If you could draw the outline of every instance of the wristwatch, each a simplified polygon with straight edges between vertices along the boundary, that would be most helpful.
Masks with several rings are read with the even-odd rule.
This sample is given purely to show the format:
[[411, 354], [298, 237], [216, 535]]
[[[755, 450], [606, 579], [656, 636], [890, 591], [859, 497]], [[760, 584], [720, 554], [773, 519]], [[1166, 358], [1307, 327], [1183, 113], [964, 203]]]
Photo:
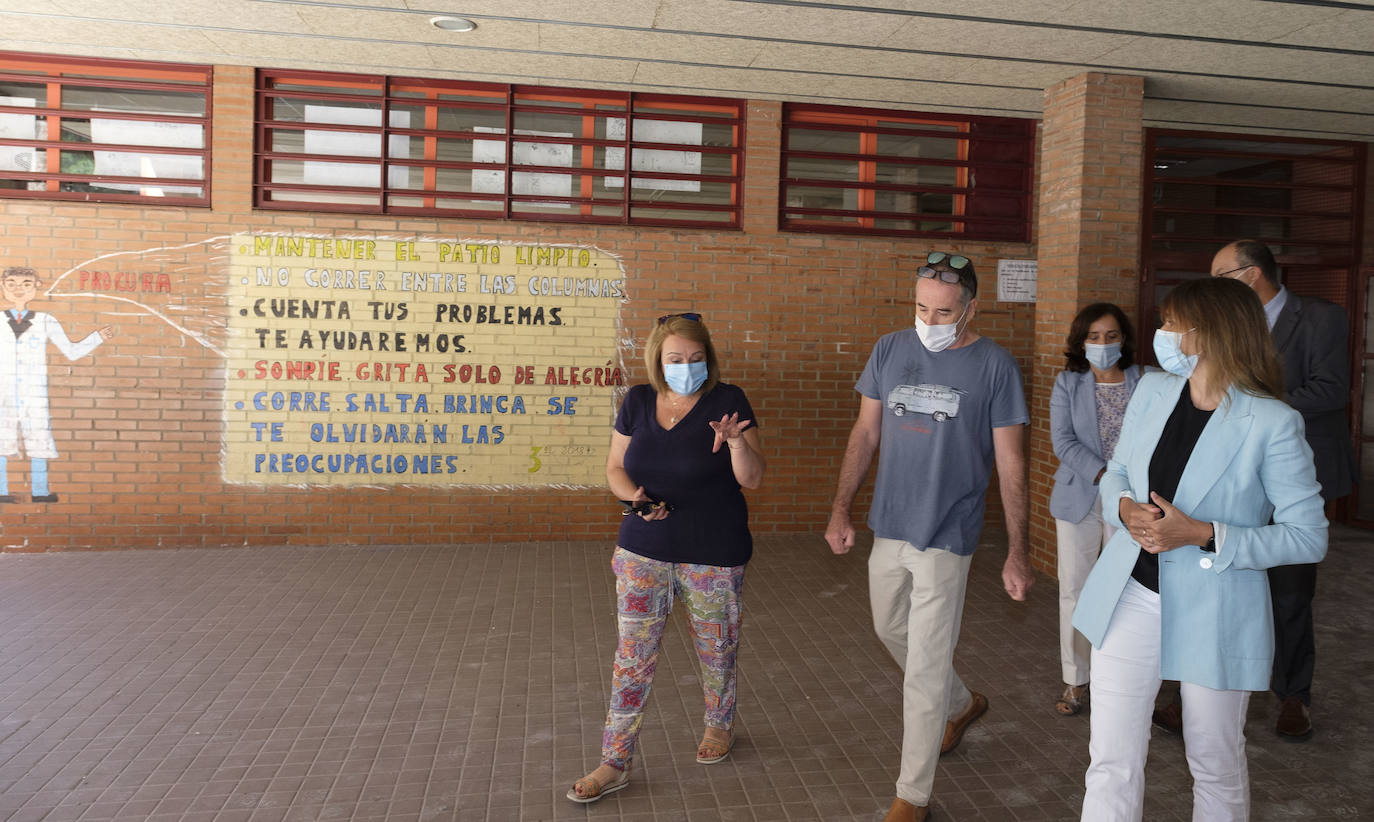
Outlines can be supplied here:
[[1201, 550], [1208, 553], [1216, 553], [1216, 545], [1215, 528], [1213, 535], [1206, 541], [1205, 545], [1201, 546]]

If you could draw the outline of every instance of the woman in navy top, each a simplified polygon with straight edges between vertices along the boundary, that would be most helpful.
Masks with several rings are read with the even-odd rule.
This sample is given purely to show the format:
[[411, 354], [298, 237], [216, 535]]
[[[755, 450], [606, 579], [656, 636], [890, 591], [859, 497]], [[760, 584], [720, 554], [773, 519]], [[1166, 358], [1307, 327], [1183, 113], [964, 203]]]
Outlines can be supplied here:
[[754, 413], [742, 389], [720, 381], [718, 358], [699, 314], [661, 316], [646, 345], [645, 362], [650, 384], [631, 387], [617, 415], [607, 465], [608, 488], [634, 508], [623, 519], [611, 566], [616, 575], [619, 640], [613, 666], [611, 700], [604, 732], [600, 766], [569, 789], [567, 798], [582, 804], [628, 786], [629, 769], [657, 659], [663, 629], [675, 595], [684, 600], [701, 668], [705, 703], [704, 736], [697, 750], [697, 762], [710, 765], [727, 758], [734, 741], [735, 669], [744, 568], [753, 551], [743, 487], [758, 488], [766, 467]]

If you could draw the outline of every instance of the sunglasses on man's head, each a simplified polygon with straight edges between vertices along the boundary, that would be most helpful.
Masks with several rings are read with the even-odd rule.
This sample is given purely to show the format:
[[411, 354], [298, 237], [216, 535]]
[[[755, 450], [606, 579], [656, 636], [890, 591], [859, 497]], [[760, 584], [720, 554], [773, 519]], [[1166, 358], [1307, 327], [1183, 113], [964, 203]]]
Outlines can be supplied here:
[[[917, 273], [918, 277], [930, 279], [934, 278], [946, 283], [959, 285], [965, 282], [960, 273], [969, 266], [971, 260], [961, 255], [951, 255], [944, 252], [931, 252], [927, 258], [928, 265], [918, 268]], [[944, 262], [946, 268], [938, 269], [930, 267]]]
[[956, 285], [961, 282], [961, 278], [958, 272], [944, 269], [936, 269], [928, 267], [920, 267], [917, 272], [918, 277], [925, 278], [937, 278], [943, 282]]
[[960, 255], [951, 255], [944, 252], [932, 252], [928, 254], [927, 261], [928, 265], [935, 265], [947, 260], [946, 266], [957, 271], [966, 267], [970, 262], [968, 258]]
[[701, 323], [702, 316], [698, 313], [680, 313], [664, 315], [658, 318], [657, 323], [661, 325], [674, 318], [682, 318], [692, 322]]

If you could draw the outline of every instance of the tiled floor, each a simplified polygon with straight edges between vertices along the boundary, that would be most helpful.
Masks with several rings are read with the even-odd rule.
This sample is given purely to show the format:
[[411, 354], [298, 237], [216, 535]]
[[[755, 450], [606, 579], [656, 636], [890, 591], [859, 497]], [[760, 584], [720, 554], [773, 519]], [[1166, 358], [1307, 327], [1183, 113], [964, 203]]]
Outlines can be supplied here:
[[[0, 820], [486, 820], [875, 820], [891, 800], [900, 728], [898, 671], [873, 636], [868, 622], [863, 550], [833, 558], [818, 537], [762, 537], [747, 577], [737, 752], [720, 766], [694, 764], [702, 707], [684, 622], [674, 617], [664, 647], [631, 787], [591, 806], [575, 806], [562, 796], [572, 781], [596, 764], [614, 634], [610, 545], [582, 543], [381, 548], [259, 549], [0, 556]], [[935, 800], [937, 820], [1075, 820], [1086, 756], [1087, 720], [1056, 717], [1050, 706], [1057, 691], [1054, 581], [1041, 575], [1030, 604], [1012, 604], [1000, 591], [998, 550], [988, 547], [974, 561], [958, 663], [968, 683], [991, 698], [992, 710], [940, 764]], [[1368, 533], [1338, 529], [1320, 583], [1317, 735], [1306, 745], [1281, 744], [1270, 732], [1273, 698], [1256, 695], [1248, 728], [1255, 820], [1374, 820], [1374, 704], [1366, 678], [1374, 669], [1374, 558]], [[1178, 739], [1157, 736], [1151, 751], [1146, 819], [1189, 819], [1188, 779]]]

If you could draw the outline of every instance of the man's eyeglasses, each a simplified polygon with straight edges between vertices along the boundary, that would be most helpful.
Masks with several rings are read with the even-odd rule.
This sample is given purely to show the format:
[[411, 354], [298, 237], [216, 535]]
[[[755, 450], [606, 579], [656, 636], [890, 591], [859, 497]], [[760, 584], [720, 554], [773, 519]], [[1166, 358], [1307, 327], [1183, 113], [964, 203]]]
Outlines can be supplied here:
[[657, 322], [660, 326], [671, 319], [682, 318], [691, 322], [695, 322], [700, 323], [702, 319], [702, 315], [698, 313], [680, 313], [664, 315], [658, 318]]
[[[920, 278], [936, 278], [943, 282], [951, 284], [965, 284], [964, 270], [968, 268], [971, 260], [961, 255], [951, 255], [944, 252], [931, 252], [927, 258], [927, 266], [918, 267], [917, 274]], [[930, 267], [942, 263], [947, 267], [942, 269], [937, 269]]]
[[1217, 273], [1210, 275], [1213, 277], [1225, 277], [1233, 273], [1252, 267], [1252, 265], [1248, 264], [1230, 270]]

